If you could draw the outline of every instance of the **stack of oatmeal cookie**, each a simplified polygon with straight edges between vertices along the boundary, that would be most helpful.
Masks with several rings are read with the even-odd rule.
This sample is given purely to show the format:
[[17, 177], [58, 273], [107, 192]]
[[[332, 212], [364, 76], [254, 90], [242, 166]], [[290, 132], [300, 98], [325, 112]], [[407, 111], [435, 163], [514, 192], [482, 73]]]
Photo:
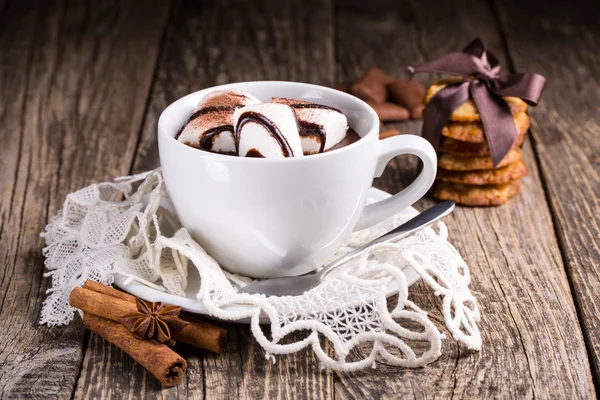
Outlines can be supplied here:
[[[513, 97], [504, 97], [512, 113], [518, 136], [512, 148], [498, 166], [494, 169], [480, 116], [474, 102], [470, 99], [457, 108], [451, 115], [450, 119], [443, 129], [439, 148], [437, 181], [432, 192], [435, 197], [441, 200], [451, 200], [463, 205], [476, 206], [487, 206], [503, 204], [520, 190], [520, 179], [527, 174], [527, 169], [522, 159], [521, 145], [531, 123], [526, 112], [527, 105], [523, 100]], [[440, 90], [451, 81], [446, 80], [434, 83], [429, 88], [425, 98], [425, 104]]]

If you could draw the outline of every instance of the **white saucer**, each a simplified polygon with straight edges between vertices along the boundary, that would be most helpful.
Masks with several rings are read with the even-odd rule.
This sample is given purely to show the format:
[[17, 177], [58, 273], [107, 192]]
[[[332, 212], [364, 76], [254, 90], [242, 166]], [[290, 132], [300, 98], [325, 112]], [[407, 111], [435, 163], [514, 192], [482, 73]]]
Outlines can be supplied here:
[[[209, 318], [213, 318], [206, 309], [203, 304], [196, 299], [196, 295], [199, 290], [200, 285], [199, 272], [193, 267], [189, 269], [188, 284], [186, 292], [186, 297], [182, 297], [166, 293], [152, 288], [135, 281], [125, 285], [126, 277], [118, 274], [115, 275], [115, 285], [125, 291], [136, 296], [148, 301], [157, 302], [181, 306], [185, 311], [204, 316]], [[368, 195], [370, 201], [378, 201], [391, 196], [387, 192], [374, 188], [371, 188]], [[403, 270], [406, 276], [409, 287], [418, 280], [419, 276], [412, 268], [408, 267]], [[226, 308], [233, 311], [238, 311], [247, 310], [254, 306], [248, 305], [231, 305]], [[388, 288], [387, 296], [389, 297], [396, 294], [398, 290], [394, 280]], [[243, 319], [232, 322], [243, 323], [249, 323], [249, 319]], [[264, 317], [264, 322], [268, 322], [268, 318]], [[262, 316], [260, 321], [263, 322]]]

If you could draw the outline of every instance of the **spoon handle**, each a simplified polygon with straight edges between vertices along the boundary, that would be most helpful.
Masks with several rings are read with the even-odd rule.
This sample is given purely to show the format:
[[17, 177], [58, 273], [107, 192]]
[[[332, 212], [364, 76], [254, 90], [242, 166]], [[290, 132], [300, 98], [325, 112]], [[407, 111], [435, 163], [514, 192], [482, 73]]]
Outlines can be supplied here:
[[451, 213], [455, 207], [455, 203], [451, 201], [445, 201], [434, 206], [428, 209], [402, 224], [393, 230], [340, 257], [326, 265], [323, 268], [318, 274], [319, 283], [330, 272], [337, 267], [354, 258], [371, 246], [375, 244], [384, 243], [404, 238], [411, 235], [417, 231], [430, 225]]

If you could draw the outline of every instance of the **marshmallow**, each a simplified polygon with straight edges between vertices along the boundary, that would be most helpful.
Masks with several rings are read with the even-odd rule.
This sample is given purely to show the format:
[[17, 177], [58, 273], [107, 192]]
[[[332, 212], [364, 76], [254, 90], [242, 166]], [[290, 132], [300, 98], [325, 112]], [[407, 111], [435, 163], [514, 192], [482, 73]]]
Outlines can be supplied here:
[[283, 104], [264, 103], [247, 106], [236, 110], [233, 117], [233, 122], [235, 129], [235, 139], [238, 144], [238, 155], [242, 157], [260, 157], [269, 158], [298, 157], [303, 156], [303, 152], [297, 125], [294, 113], [290, 107]]
[[334, 108], [305, 101], [282, 98], [273, 98], [272, 103], [285, 104], [291, 107], [294, 111], [298, 123], [298, 127], [304, 154], [311, 154], [320, 153], [328, 150], [343, 140], [346, 135], [348, 128], [347, 118], [342, 112]]
[[238, 90], [217, 90], [209, 93], [202, 98], [193, 113], [176, 138], [179, 141], [188, 145], [210, 151], [231, 154], [236, 154], [236, 149], [234, 137], [233, 120], [233, 114], [236, 109], [249, 105], [261, 103], [258, 99], [248, 94]]

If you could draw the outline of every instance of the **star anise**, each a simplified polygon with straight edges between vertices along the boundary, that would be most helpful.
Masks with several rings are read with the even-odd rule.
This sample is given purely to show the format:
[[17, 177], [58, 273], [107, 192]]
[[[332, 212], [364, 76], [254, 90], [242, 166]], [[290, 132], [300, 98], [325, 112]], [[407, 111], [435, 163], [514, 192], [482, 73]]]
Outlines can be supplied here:
[[147, 302], [140, 299], [136, 299], [137, 312], [119, 318], [120, 323], [128, 329], [135, 336], [144, 339], [154, 339], [161, 343], [165, 343], [171, 346], [176, 343], [171, 337], [189, 324], [178, 317], [181, 311], [181, 307], [170, 305], [165, 306], [160, 302]]

